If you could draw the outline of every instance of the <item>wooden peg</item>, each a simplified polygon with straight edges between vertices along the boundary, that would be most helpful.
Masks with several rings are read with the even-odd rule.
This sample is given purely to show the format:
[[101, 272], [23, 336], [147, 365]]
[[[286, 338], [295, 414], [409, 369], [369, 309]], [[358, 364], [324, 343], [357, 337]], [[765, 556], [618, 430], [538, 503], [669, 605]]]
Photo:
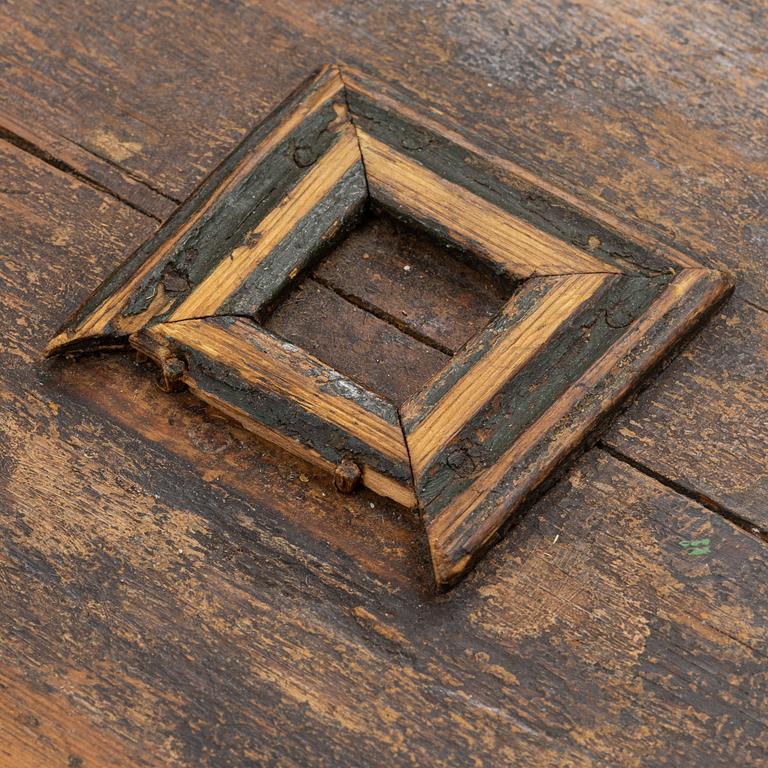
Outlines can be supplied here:
[[175, 356], [170, 356], [162, 361], [161, 366], [161, 372], [158, 380], [158, 384], [161, 390], [168, 393], [177, 392], [182, 390], [186, 387], [182, 380], [187, 367], [184, 360]]
[[334, 473], [334, 484], [338, 491], [347, 494], [351, 493], [356, 489], [360, 482], [362, 475], [361, 469], [355, 462], [348, 458], [344, 458], [337, 466]]

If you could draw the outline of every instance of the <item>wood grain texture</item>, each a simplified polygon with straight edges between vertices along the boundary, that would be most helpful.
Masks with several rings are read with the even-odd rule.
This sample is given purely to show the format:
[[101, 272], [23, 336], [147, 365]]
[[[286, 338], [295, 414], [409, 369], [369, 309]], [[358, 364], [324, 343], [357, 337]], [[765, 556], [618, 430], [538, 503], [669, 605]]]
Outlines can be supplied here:
[[236, 245], [174, 311], [168, 318], [172, 321], [217, 315], [240, 314], [260, 315], [264, 307], [275, 298], [320, 250], [354, 222], [367, 200], [367, 189], [358, 146], [351, 126], [347, 125], [342, 135], [312, 166], [306, 174], [276, 207], [246, 234], [242, 244]]
[[137, 210], [160, 221], [165, 220], [177, 207], [178, 201], [164, 195], [133, 177], [126, 171], [71, 141], [46, 129], [45, 125], [38, 123], [32, 126], [19, 117], [14, 106], [8, 104], [0, 107], [0, 137], [65, 172], [69, 173]]
[[601, 289], [605, 289], [611, 282], [606, 275], [531, 280], [504, 308], [498, 317], [418, 395], [403, 406], [402, 414], [416, 477], [421, 479], [436, 453], [449, 444], [465, 424], [484, 406], [496, 397], [503, 386], [518, 374], [525, 364], [547, 349], [558, 330], [568, 329], [572, 323], [572, 316], [590, 302]]
[[[336, 501], [327, 478], [210, 414], [188, 394], [171, 398], [155, 390], [147, 374], [122, 357], [41, 363], [42, 344], [66, 301], [85, 289], [89, 275], [119, 262], [124, 244], [140, 240], [152, 223], [34, 159], [16, 153], [14, 211], [3, 224], [11, 246], [0, 323], [7, 344], [2, 349], [4, 459], [0, 466], [3, 517], [2, 641], [3, 707], [18, 738], [1, 756], [34, 754], [40, 765], [101, 764], [104, 744], [111, 750], [110, 764], [236, 766], [248, 761], [321, 766], [499, 764], [643, 765], [759, 765], [765, 761], [764, 623], [759, 613], [765, 582], [763, 547], [758, 540], [614, 459], [592, 452], [546, 500], [533, 509], [459, 590], [435, 600], [417, 560], [418, 530], [404, 515], [365, 494]], [[89, 214], [64, 242], [59, 223], [74, 211]], [[710, 538], [710, 554], [692, 557], [679, 542]], [[73, 285], [69, 296], [50, 294], [51, 281]]]
[[314, 277], [349, 300], [426, 343], [450, 353], [456, 353], [471, 336], [483, 329], [515, 290], [515, 283], [496, 279], [470, 264], [470, 255], [459, 251], [380, 212], [376, 213], [365, 220], [320, 261], [313, 271]]
[[[2, 497], [2, 612], [3, 712], [0, 762], [32, 760], [43, 766], [109, 765], [431, 765], [724, 766], [765, 764], [764, 545], [683, 496], [594, 450], [512, 532], [458, 591], [438, 600], [428, 598], [428, 579], [410, 559], [419, 531], [399, 509], [365, 493], [337, 501], [327, 477], [217, 417], [186, 394], [170, 397], [155, 390], [150, 373], [119, 357], [40, 365], [41, 343], [67, 311], [156, 226], [55, 169], [18, 154], [3, 182], [2, 332], [0, 493]], [[364, 2], [227, 4], [40, 3], [2, 8], [3, 98], [32, 129], [42, 127], [85, 147], [175, 198], [182, 198], [309, 69], [327, 60], [352, 61], [388, 80], [407, 83], [415, 102], [436, 106], [435, 118], [453, 125], [566, 188], [676, 246], [736, 272], [739, 297], [630, 410], [635, 439], [621, 439], [652, 472], [674, 470], [687, 488], [752, 513], [765, 507], [760, 375], [765, 366], [765, 144], [764, 10], [754, 4], [544, 3], [420, 6]], [[710, 538], [709, 554], [692, 555], [680, 542]]]
[[[230, 244], [235, 246], [262, 219], [279, 206], [285, 195], [309, 173], [314, 162], [337, 142], [354, 152], [356, 148], [343, 143], [343, 136], [350, 138], [350, 126], [343, 116], [345, 108], [341, 80], [335, 68], [325, 68], [318, 75], [311, 77], [248, 135], [241, 143], [206, 179], [165, 224], [110, 276], [64, 325], [48, 347], [49, 354], [75, 350], [114, 347], [155, 318], [166, 316], [231, 252]], [[355, 162], [351, 158], [345, 170]]]
[[[338, 473], [343, 462], [355, 462], [357, 475], [418, 508], [425, 522], [438, 589], [453, 585], [501, 532], [503, 526], [624, 397], [731, 288], [730, 278], [714, 270], [680, 269], [680, 263], [647, 252], [597, 223], [594, 227], [564, 199], [551, 198], [544, 188], [524, 198], [518, 185], [500, 185], [493, 167], [467, 172], [480, 155], [436, 130], [427, 135], [390, 102], [387, 112], [362, 99], [340, 69], [329, 66], [283, 105], [256, 133], [267, 135], [262, 143], [242, 146], [222, 164], [230, 173], [198, 202], [186, 222], [176, 222], [180, 232], [196, 229], [196, 247], [189, 250], [186, 274], [199, 273], [179, 305], [167, 297], [156, 270], [164, 247], [148, 253], [136, 273], [155, 272], [153, 294], [121, 329], [132, 329], [131, 344], [161, 365], [161, 388], [170, 394], [187, 384], [205, 400], [264, 436]], [[372, 395], [300, 349], [290, 347], [253, 322], [344, 226], [356, 222], [368, 198], [462, 249], [508, 279], [527, 279], [539, 275], [559, 277], [527, 316], [524, 305], [542, 286], [538, 282], [467, 349], [455, 364], [436, 374], [440, 360], [430, 348], [421, 367], [436, 375], [402, 424], [396, 408], [415, 388], [390, 389], [395, 401], [375, 403]], [[337, 394], [379, 410], [386, 405], [399, 444], [397, 456], [381, 441], [382, 434], [317, 390], [315, 378], [324, 385], [337, 380]], [[322, 310], [306, 311], [306, 299], [324, 291], [316, 286], [289, 304], [305, 321], [300, 333], [333, 364], [346, 358], [336, 354]], [[79, 319], [51, 342], [51, 352], [69, 350], [79, 339], [77, 327], [92, 328], [104, 319], [97, 293]], [[512, 479], [530, 445], [547, 446], [560, 419], [572, 420], [572, 429], [545, 458]], [[380, 365], [351, 365], [366, 383], [387, 384]], [[571, 413], [598, 388], [607, 389], [602, 403], [583, 418]], [[674, 310], [674, 330], [659, 341], [643, 335]], [[627, 374], [616, 388], [604, 386], [613, 365], [627, 366]], [[360, 327], [381, 337], [379, 320], [359, 313]], [[288, 181], [277, 171], [271, 155], [284, 163], [288, 139]], [[633, 367], [623, 358], [642, 348], [643, 362]], [[114, 292], [118, 295], [134, 290], [135, 276]], [[359, 123], [372, 119], [376, 138]], [[272, 184], [265, 198], [254, 191]], [[282, 328], [295, 341], [290, 322]], [[338, 116], [330, 124], [322, 111]], [[566, 219], [553, 224], [563, 209]]]
[[[19, 116], [28, 123], [48, 125], [178, 199], [185, 198], [234, 144], [313, 68], [329, 61], [345, 61], [387, 82], [407, 83], [413, 101], [477, 142], [539, 174], [558, 180], [557, 186], [596, 201], [620, 220], [633, 219], [641, 230], [737, 273], [740, 294], [765, 307], [767, 282], [762, 234], [765, 164], [765, 114], [751, 105], [764, 102], [768, 86], [763, 68], [754, 64], [765, 14], [762, 8], [680, 5], [673, 8], [645, 1], [641, 17], [632, 2], [592, 3], [563, 10], [532, 0], [511, 7], [488, 4], [484, 13], [464, 4], [413, 15], [402, 5], [273, 2], [256, 7], [238, 3], [212, 8], [161, 3], [116, 17], [107, 3], [94, 3], [85, 10], [69, 1], [52, 8], [27, 0], [25, 14], [5, 13], [2, 26], [8, 65], [4, 100], [23, 107]], [[173, 88], [160, 87], [147, 70], [160, 71]], [[288, 50], [292, 55], [276, 60], [272, 52]]]
[[[727, 267], [737, 276], [737, 296], [768, 309], [768, 273], [765, 244], [766, 115], [753, 105], [766, 102], [768, 79], [759, 59], [765, 15], [761, 7], [643, 3], [641, 15], [633, 2], [594, 2], [562, 8], [534, 0], [509, 5], [487, 4], [483, 13], [463, 3], [414, 14], [401, 4], [272, 2], [257, 7], [236, 3], [214, 8], [161, 3], [116, 15], [111, 4], [43, 3], [26, 0], [24, 14], [6, 11], [0, 26], [7, 65], [1, 98], [26, 125], [45, 127], [177, 199], [185, 197], [236, 144], [313, 67], [339, 59], [387, 82], [405, 83], [420, 114], [452, 126], [456, 136], [472, 132], [472, 144], [512, 162], [514, 179], [519, 169], [554, 180], [558, 189], [571, 191], [571, 201], [588, 200], [619, 226], [628, 221], [650, 243], [657, 239], [714, 267]], [[733, 397], [734, 412], [722, 444], [743, 440], [751, 456], [763, 456], [765, 447], [738, 426], [752, 417], [748, 405]], [[690, 441], [709, 457], [718, 453], [712, 420], [688, 423]], [[708, 414], [720, 411], [720, 391], [699, 383], [691, 395]], [[759, 481], [750, 500], [751, 509], [766, 507]], [[725, 365], [728, 350], [722, 349], [713, 375]], [[162, 88], [153, 73], [163, 71]]]
[[711, 322], [660, 378], [639, 397], [638, 401], [604, 438], [604, 443], [661, 476], [691, 495], [716, 506], [757, 529], [768, 532], [768, 338], [768, 315], [740, 300], [732, 300]]
[[218, 407], [254, 431], [275, 441], [278, 445], [331, 470], [348, 456], [369, 470], [363, 473], [363, 481], [384, 474], [395, 482], [385, 486], [408, 506], [412, 506], [412, 483], [410, 465], [396, 409], [388, 401], [366, 389], [296, 346], [277, 337], [252, 322], [237, 318], [206, 318], [159, 323], [131, 337], [132, 346], [161, 363], [164, 357], [157, 347], [166, 347], [186, 364], [186, 370], [181, 379], [199, 398]]
[[[663, 247], [612, 217], [606, 217], [590, 204], [491, 151], [483, 149], [467, 138], [471, 131], [458, 132], [430, 117], [430, 110], [416, 103], [398, 85], [375, 82], [345, 65], [343, 75], [353, 121], [358, 128], [363, 149], [370, 143], [371, 162], [380, 167], [380, 160], [389, 153], [416, 176], [423, 172], [428, 180], [434, 174], [480, 198], [493, 209], [499, 209], [523, 243], [535, 249], [529, 256], [546, 260], [546, 270], [537, 274], [550, 274], [554, 254], [536, 253], [539, 248], [555, 247], [563, 255], [568, 254], [581, 271], [595, 271], [595, 263], [588, 260], [590, 255], [609, 265], [608, 270], [653, 274], [673, 268], [697, 267], [696, 261], [673, 248]], [[390, 200], [404, 182], [394, 177], [382, 192]], [[380, 168], [380, 172], [387, 178], [387, 168]]]
[[414, 394], [439, 370], [448, 363], [450, 357], [439, 350], [426, 346], [388, 323], [350, 303], [329, 289], [308, 278], [287, 300], [281, 303], [265, 324], [266, 328], [309, 352], [361, 385], [381, 395], [397, 406]]

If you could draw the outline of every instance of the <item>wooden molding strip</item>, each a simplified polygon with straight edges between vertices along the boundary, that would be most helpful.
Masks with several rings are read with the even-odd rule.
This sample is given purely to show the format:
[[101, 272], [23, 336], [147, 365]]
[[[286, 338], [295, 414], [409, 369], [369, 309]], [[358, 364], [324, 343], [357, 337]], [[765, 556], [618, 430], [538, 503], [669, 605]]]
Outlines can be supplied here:
[[230, 252], [229, 243], [242, 237], [262, 219], [308, 171], [340, 134], [348, 133], [347, 121], [339, 116], [346, 113], [343, 85], [336, 67], [326, 67], [304, 84], [248, 135], [163, 226], [136, 251], [132, 257], [109, 277], [100, 287], [67, 321], [48, 345], [47, 354], [115, 346], [155, 318], [161, 319], [177, 304]]
[[673, 269], [701, 267], [694, 259], [668, 244], [663, 244], [637, 228], [528, 170], [471, 140], [430, 116], [429, 105], [418, 104], [407, 93], [345, 65], [342, 72], [353, 123], [362, 131], [385, 143], [447, 179], [464, 187], [502, 209], [526, 220], [536, 227], [577, 247], [586, 249], [593, 256], [630, 272], [657, 273]]
[[[169, 316], [171, 321], [222, 314], [257, 314], [309, 261], [313, 253], [339, 232], [341, 220], [353, 220], [367, 198], [366, 184], [358, 147], [351, 124], [345, 123], [337, 140], [273, 209], [253, 228], [246, 233], [243, 244], [232, 248], [207, 276]], [[297, 258], [296, 248], [303, 248], [302, 258]], [[241, 290], [247, 282], [249, 290]]]
[[[458, 580], [519, 512], [654, 366], [658, 365], [727, 293], [732, 284], [728, 276], [700, 268], [682, 254], [636, 238], [530, 175], [477, 149], [472, 144], [354, 78], [346, 86], [338, 69], [330, 66], [306, 82], [245, 139], [165, 225], [76, 312], [49, 345], [49, 353], [106, 348], [129, 343], [160, 365], [162, 386], [170, 392], [183, 386], [264, 438], [332, 473], [338, 489], [349, 492], [358, 482], [420, 512], [429, 542], [436, 585], [444, 589]], [[501, 311], [400, 408], [261, 326], [275, 302], [332, 240], [354, 225], [370, 199], [500, 273], [527, 280]]]
[[[491, 400], [497, 400], [501, 388], [514, 377], [526, 363], [546, 349], [554, 334], [609, 281], [609, 276], [599, 274], [532, 280], [511, 300], [496, 319], [458, 355], [415, 397], [405, 403], [401, 411], [415, 477], [418, 482], [439, 455], [455, 441], [456, 434]], [[536, 298], [535, 304], [529, 300], [533, 294]], [[445, 381], [453, 382], [446, 388]]]
[[398, 151], [358, 129], [358, 134], [371, 196], [377, 201], [413, 219], [428, 229], [438, 231], [442, 237], [458, 243], [486, 260], [498, 271], [523, 279], [536, 275], [558, 275], [572, 273], [592, 273], [621, 272], [619, 268], [601, 261], [484, 200], [467, 189], [447, 180]]
[[288, 436], [290, 441], [280, 440], [282, 446], [325, 468], [338, 465], [346, 455], [354, 455], [378, 490], [387, 487], [377, 476], [386, 474], [398, 487], [390, 491], [399, 498], [413, 498], [410, 465], [396, 409], [385, 399], [365, 389], [299, 348], [280, 339], [254, 323], [240, 318], [206, 318], [157, 324], [130, 338], [132, 345], [152, 358], [163, 367], [170, 357], [183, 360], [185, 369], [180, 380], [196, 394], [213, 404], [219, 403], [254, 431], [264, 435], [267, 431]]
[[648, 309], [637, 317], [611, 345], [576, 379], [568, 383], [542, 414], [521, 433], [491, 466], [482, 466], [463, 490], [424, 514], [436, 582], [445, 588], [459, 579], [493, 541], [512, 517], [552, 473], [631, 391], [652, 368], [660, 363], [732, 289], [732, 283], [722, 273], [708, 270], [684, 270], [662, 289]]

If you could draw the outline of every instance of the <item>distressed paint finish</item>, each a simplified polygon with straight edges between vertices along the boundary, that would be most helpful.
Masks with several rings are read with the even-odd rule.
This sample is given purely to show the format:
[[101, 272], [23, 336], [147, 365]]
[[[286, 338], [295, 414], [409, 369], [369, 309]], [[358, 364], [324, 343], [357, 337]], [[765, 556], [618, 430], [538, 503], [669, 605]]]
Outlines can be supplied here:
[[[681, 254], [647, 248], [543, 181], [534, 191], [528, 180], [468, 143], [413, 117], [411, 107], [371, 96], [378, 87], [329, 65], [274, 113], [262, 143], [247, 139], [223, 165], [233, 170], [219, 182], [179, 231], [193, 234], [194, 249], [179, 235], [171, 246], [187, 248], [189, 264], [167, 276], [167, 243], [147, 255], [135, 274], [146, 275], [123, 315], [132, 345], [161, 365], [162, 388], [170, 393], [187, 384], [202, 398], [261, 435], [333, 472], [344, 460], [359, 463], [363, 484], [420, 511], [431, 551], [436, 587], [447, 588], [460, 579], [542, 484], [630, 392], [731, 289], [730, 279], [720, 272], [702, 270]], [[392, 433], [388, 438], [312, 389], [311, 377], [334, 377], [348, 389], [348, 406], [360, 396], [351, 379], [296, 350], [278, 375], [270, 355], [283, 359], [287, 346], [256, 324], [338, 234], [358, 220], [368, 199], [458, 248], [465, 257], [510, 280], [534, 279], [444, 370], [435, 372], [441, 351], [424, 347], [422, 366], [435, 374], [422, 393], [386, 388]], [[84, 334], [103, 332], [100, 343], [111, 347], [117, 340], [103, 318], [120, 301], [112, 296], [104, 303], [94, 298], [51, 342], [48, 354], [72, 350]], [[550, 435], [559, 422], [544, 417], [552, 412], [571, 417], [571, 433], [517, 474], [509, 473], [524, 444], [553, 445]], [[669, 335], [644, 336], [667, 313], [675, 317]], [[627, 366], [628, 375], [617, 385], [605, 386], [615, 365]], [[166, 296], [166, 276], [183, 283], [178, 297]], [[365, 371], [358, 378], [375, 385], [388, 380], [379, 373]], [[135, 275], [115, 293], [123, 296], [136, 288]], [[598, 402], [597, 411], [578, 412], [589, 400]], [[339, 357], [332, 343], [325, 361]], [[387, 450], [387, 439], [397, 442], [397, 451]], [[287, 176], [273, 158], [290, 167]], [[95, 296], [112, 289], [110, 280]]]
[[[117, 356], [40, 364], [43, 342], [59, 320], [157, 224], [61, 168], [3, 144], [3, 212], [0, 495], [2, 499], [0, 765], [155, 766], [329, 765], [724, 766], [765, 764], [765, 544], [682, 494], [753, 521], [766, 507], [767, 450], [761, 373], [766, 369], [764, 207], [766, 82], [759, 5], [631, 2], [446, 4], [436, 7], [366, 2], [185, 4], [43, 3], [32, 0], [9, 9], [0, 28], [5, 47], [4, 95], [33, 132], [66, 137], [92, 167], [139, 179], [177, 199], [184, 198], [246, 131], [315, 65], [342, 57], [401, 84], [455, 126], [469, 126], [504, 155], [561, 178], [566, 189], [592, 196], [618, 216], [738, 273], [737, 296], [617, 423], [610, 442], [643, 471], [593, 449], [454, 593], [432, 599], [419, 556], [419, 532], [405, 513], [367, 494], [338, 498], [327, 476], [248, 434], [183, 393], [171, 398], [156, 390], [149, 371]], [[709, 539], [710, 554], [690, 555], [680, 542]]]
[[310, 172], [313, 162], [296, 161], [298, 149], [305, 148], [302, 157], [318, 158], [338, 139], [342, 144], [350, 129], [343, 115], [345, 110], [341, 80], [335, 68], [327, 68], [311, 78], [260, 124], [254, 128], [234, 151], [204, 180], [192, 196], [179, 207], [175, 214], [118, 269], [102, 285], [70, 318], [49, 345], [49, 353], [84, 350], [124, 344], [127, 336], [158, 317], [164, 316], [230, 252], [229, 243], [235, 244], [262, 218], [279, 205], [284, 195]]

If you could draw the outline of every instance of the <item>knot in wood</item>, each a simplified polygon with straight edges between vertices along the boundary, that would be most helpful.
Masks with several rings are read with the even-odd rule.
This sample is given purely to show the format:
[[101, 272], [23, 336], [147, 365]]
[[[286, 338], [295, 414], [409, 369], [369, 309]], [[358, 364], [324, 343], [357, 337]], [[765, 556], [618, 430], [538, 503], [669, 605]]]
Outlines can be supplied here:
[[352, 493], [358, 486], [362, 476], [361, 468], [351, 459], [345, 458], [337, 465], [334, 474], [334, 484], [338, 491], [347, 494]]

